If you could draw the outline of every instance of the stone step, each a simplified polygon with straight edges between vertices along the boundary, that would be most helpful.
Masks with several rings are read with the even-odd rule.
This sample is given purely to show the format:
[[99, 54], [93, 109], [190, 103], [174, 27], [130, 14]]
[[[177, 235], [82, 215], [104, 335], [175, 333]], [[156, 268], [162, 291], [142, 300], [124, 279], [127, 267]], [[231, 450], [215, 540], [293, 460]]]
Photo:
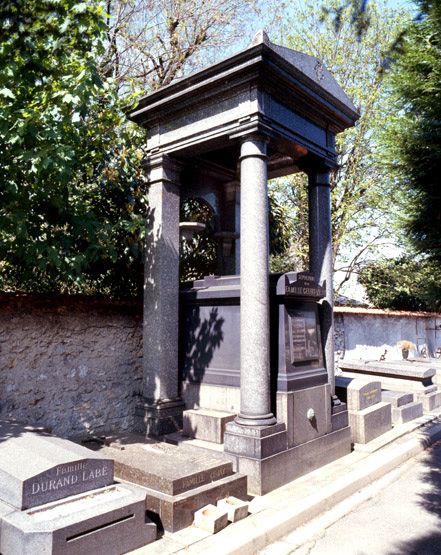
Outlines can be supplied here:
[[188, 437], [208, 441], [215, 443], [222, 444], [224, 440], [225, 424], [235, 419], [235, 413], [199, 408], [201, 409], [190, 409], [183, 412], [183, 434]]
[[392, 406], [392, 420], [393, 424], [403, 424], [410, 421], [415, 419], [423, 415], [423, 406], [421, 402], [412, 402], [407, 404], [395, 407], [396, 406]]
[[390, 403], [381, 402], [360, 411], [349, 411], [349, 422], [351, 429], [352, 442], [355, 443], [365, 444], [391, 429], [392, 425], [391, 418], [391, 407]]
[[381, 398], [383, 402], [389, 402], [393, 408], [400, 407], [414, 402], [414, 397], [412, 393], [405, 393], [397, 391], [387, 390], [383, 390], [381, 394]]

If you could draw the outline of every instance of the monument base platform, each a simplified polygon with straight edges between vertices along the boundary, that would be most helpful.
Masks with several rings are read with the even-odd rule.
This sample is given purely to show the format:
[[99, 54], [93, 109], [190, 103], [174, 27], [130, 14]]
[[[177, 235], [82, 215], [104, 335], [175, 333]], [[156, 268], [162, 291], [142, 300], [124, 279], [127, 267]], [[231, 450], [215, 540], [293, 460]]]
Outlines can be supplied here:
[[11, 508], [11, 512], [3, 511], [1, 522], [0, 553], [7, 555], [39, 554], [44, 553], [55, 555], [83, 555], [88, 552], [97, 555], [120, 555], [156, 540], [157, 534], [156, 525], [145, 517], [145, 490], [128, 484], [116, 484], [111, 486], [70, 497], [34, 508], [22, 511]]
[[146, 488], [145, 497], [146, 509], [159, 515], [162, 525], [166, 531], [175, 532], [192, 524], [194, 512], [208, 504], [216, 504], [218, 500], [230, 496], [246, 499], [247, 492], [246, 477], [234, 474], [232, 462], [221, 453], [198, 450], [192, 452], [188, 449], [166, 443], [142, 443], [142, 438], [135, 444], [133, 436], [128, 444], [116, 443], [99, 451], [115, 460], [115, 474], [117, 478], [138, 484]]
[[135, 410], [135, 416], [134, 431], [145, 435], [149, 437], [156, 437], [175, 432], [182, 429], [183, 421], [183, 412], [185, 408], [185, 403], [180, 399], [163, 402], [146, 402], [137, 406]]
[[252, 495], [263, 495], [343, 456], [351, 453], [351, 432], [348, 426], [297, 446], [292, 447], [264, 458], [253, 458], [225, 452], [233, 462], [234, 470], [248, 476], [248, 493]]

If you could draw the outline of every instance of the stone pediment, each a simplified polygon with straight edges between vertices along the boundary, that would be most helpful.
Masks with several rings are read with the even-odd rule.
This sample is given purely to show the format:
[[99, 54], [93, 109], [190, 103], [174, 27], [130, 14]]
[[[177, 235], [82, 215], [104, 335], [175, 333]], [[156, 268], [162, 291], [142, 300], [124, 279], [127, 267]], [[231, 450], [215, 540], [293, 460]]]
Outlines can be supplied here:
[[312, 81], [319, 87], [325, 90], [356, 113], [356, 108], [350, 99], [332, 75], [318, 58], [289, 48], [272, 43], [264, 30], [260, 30], [255, 36], [249, 47], [250, 48], [263, 44], [285, 60], [289, 64]]

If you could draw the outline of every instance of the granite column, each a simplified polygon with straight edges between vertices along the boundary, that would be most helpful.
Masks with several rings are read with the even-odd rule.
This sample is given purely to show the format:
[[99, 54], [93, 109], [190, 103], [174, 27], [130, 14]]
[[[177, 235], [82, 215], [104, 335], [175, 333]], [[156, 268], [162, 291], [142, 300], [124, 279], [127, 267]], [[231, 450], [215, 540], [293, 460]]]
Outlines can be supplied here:
[[330, 179], [330, 171], [327, 167], [308, 172], [309, 194], [309, 252], [310, 270], [319, 284], [326, 288], [326, 296], [321, 302], [321, 327], [326, 367], [331, 388], [332, 401], [338, 405], [339, 401], [335, 394], [334, 343], [333, 296], [333, 262], [331, 216]]
[[240, 253], [241, 305], [240, 309], [241, 325], [240, 329], [241, 349], [240, 359], [241, 369], [241, 406], [239, 415], [236, 419], [237, 424], [253, 426], [266, 426], [274, 424], [276, 420], [271, 412], [270, 399], [270, 352], [269, 307], [269, 237], [266, 140], [258, 135], [244, 139], [241, 146], [240, 169], [240, 232], [241, 242]]
[[184, 404], [179, 397], [178, 388], [178, 338], [179, 296], [179, 209], [180, 205], [179, 182], [180, 164], [169, 156], [160, 155], [150, 161], [148, 168], [149, 177], [148, 206], [145, 255], [144, 280], [143, 356], [143, 394], [145, 402], [137, 411], [138, 417], [142, 417], [143, 425], [137, 422], [137, 426], [146, 431], [147, 435], [157, 436], [175, 431], [181, 427]]

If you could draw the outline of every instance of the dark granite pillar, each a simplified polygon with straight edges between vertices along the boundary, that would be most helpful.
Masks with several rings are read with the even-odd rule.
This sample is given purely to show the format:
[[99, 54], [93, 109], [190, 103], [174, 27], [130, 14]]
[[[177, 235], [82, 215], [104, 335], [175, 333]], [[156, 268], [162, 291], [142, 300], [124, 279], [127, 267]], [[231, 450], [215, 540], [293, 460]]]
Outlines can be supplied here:
[[241, 398], [240, 413], [235, 422], [243, 425], [258, 426], [266, 426], [276, 423], [270, 407], [270, 360], [269, 309], [269, 234], [266, 142], [262, 136], [247, 137], [242, 143], [240, 161], [241, 167], [240, 184], [241, 228], [240, 232], [241, 240], [240, 271], [241, 281], [240, 331], [241, 345], [240, 361], [241, 367]]
[[269, 236], [266, 141], [263, 136], [247, 136], [241, 145], [240, 208], [240, 339], [240, 411], [234, 422], [228, 422], [224, 437], [224, 452], [232, 458], [235, 469], [239, 471], [243, 468], [249, 469], [245, 472], [249, 475], [260, 475], [262, 460], [287, 449], [287, 437], [285, 424], [277, 422], [271, 411], [270, 398], [270, 363], [269, 296]]
[[162, 155], [150, 160], [148, 168], [149, 181], [145, 260], [144, 283], [143, 354], [143, 395], [146, 401], [137, 411], [137, 427], [145, 430], [148, 435], [156, 436], [175, 431], [182, 426], [182, 413], [184, 405], [178, 394], [178, 329], [179, 277], [179, 209], [180, 205], [179, 184], [180, 164], [169, 156]]
[[331, 394], [334, 402], [339, 403], [335, 395], [334, 346], [333, 303], [333, 266], [330, 189], [330, 169], [322, 168], [315, 171], [308, 171], [309, 191], [309, 253], [310, 269], [318, 283], [326, 288], [326, 296], [321, 302], [321, 314], [322, 336], [326, 367], [331, 387]]

